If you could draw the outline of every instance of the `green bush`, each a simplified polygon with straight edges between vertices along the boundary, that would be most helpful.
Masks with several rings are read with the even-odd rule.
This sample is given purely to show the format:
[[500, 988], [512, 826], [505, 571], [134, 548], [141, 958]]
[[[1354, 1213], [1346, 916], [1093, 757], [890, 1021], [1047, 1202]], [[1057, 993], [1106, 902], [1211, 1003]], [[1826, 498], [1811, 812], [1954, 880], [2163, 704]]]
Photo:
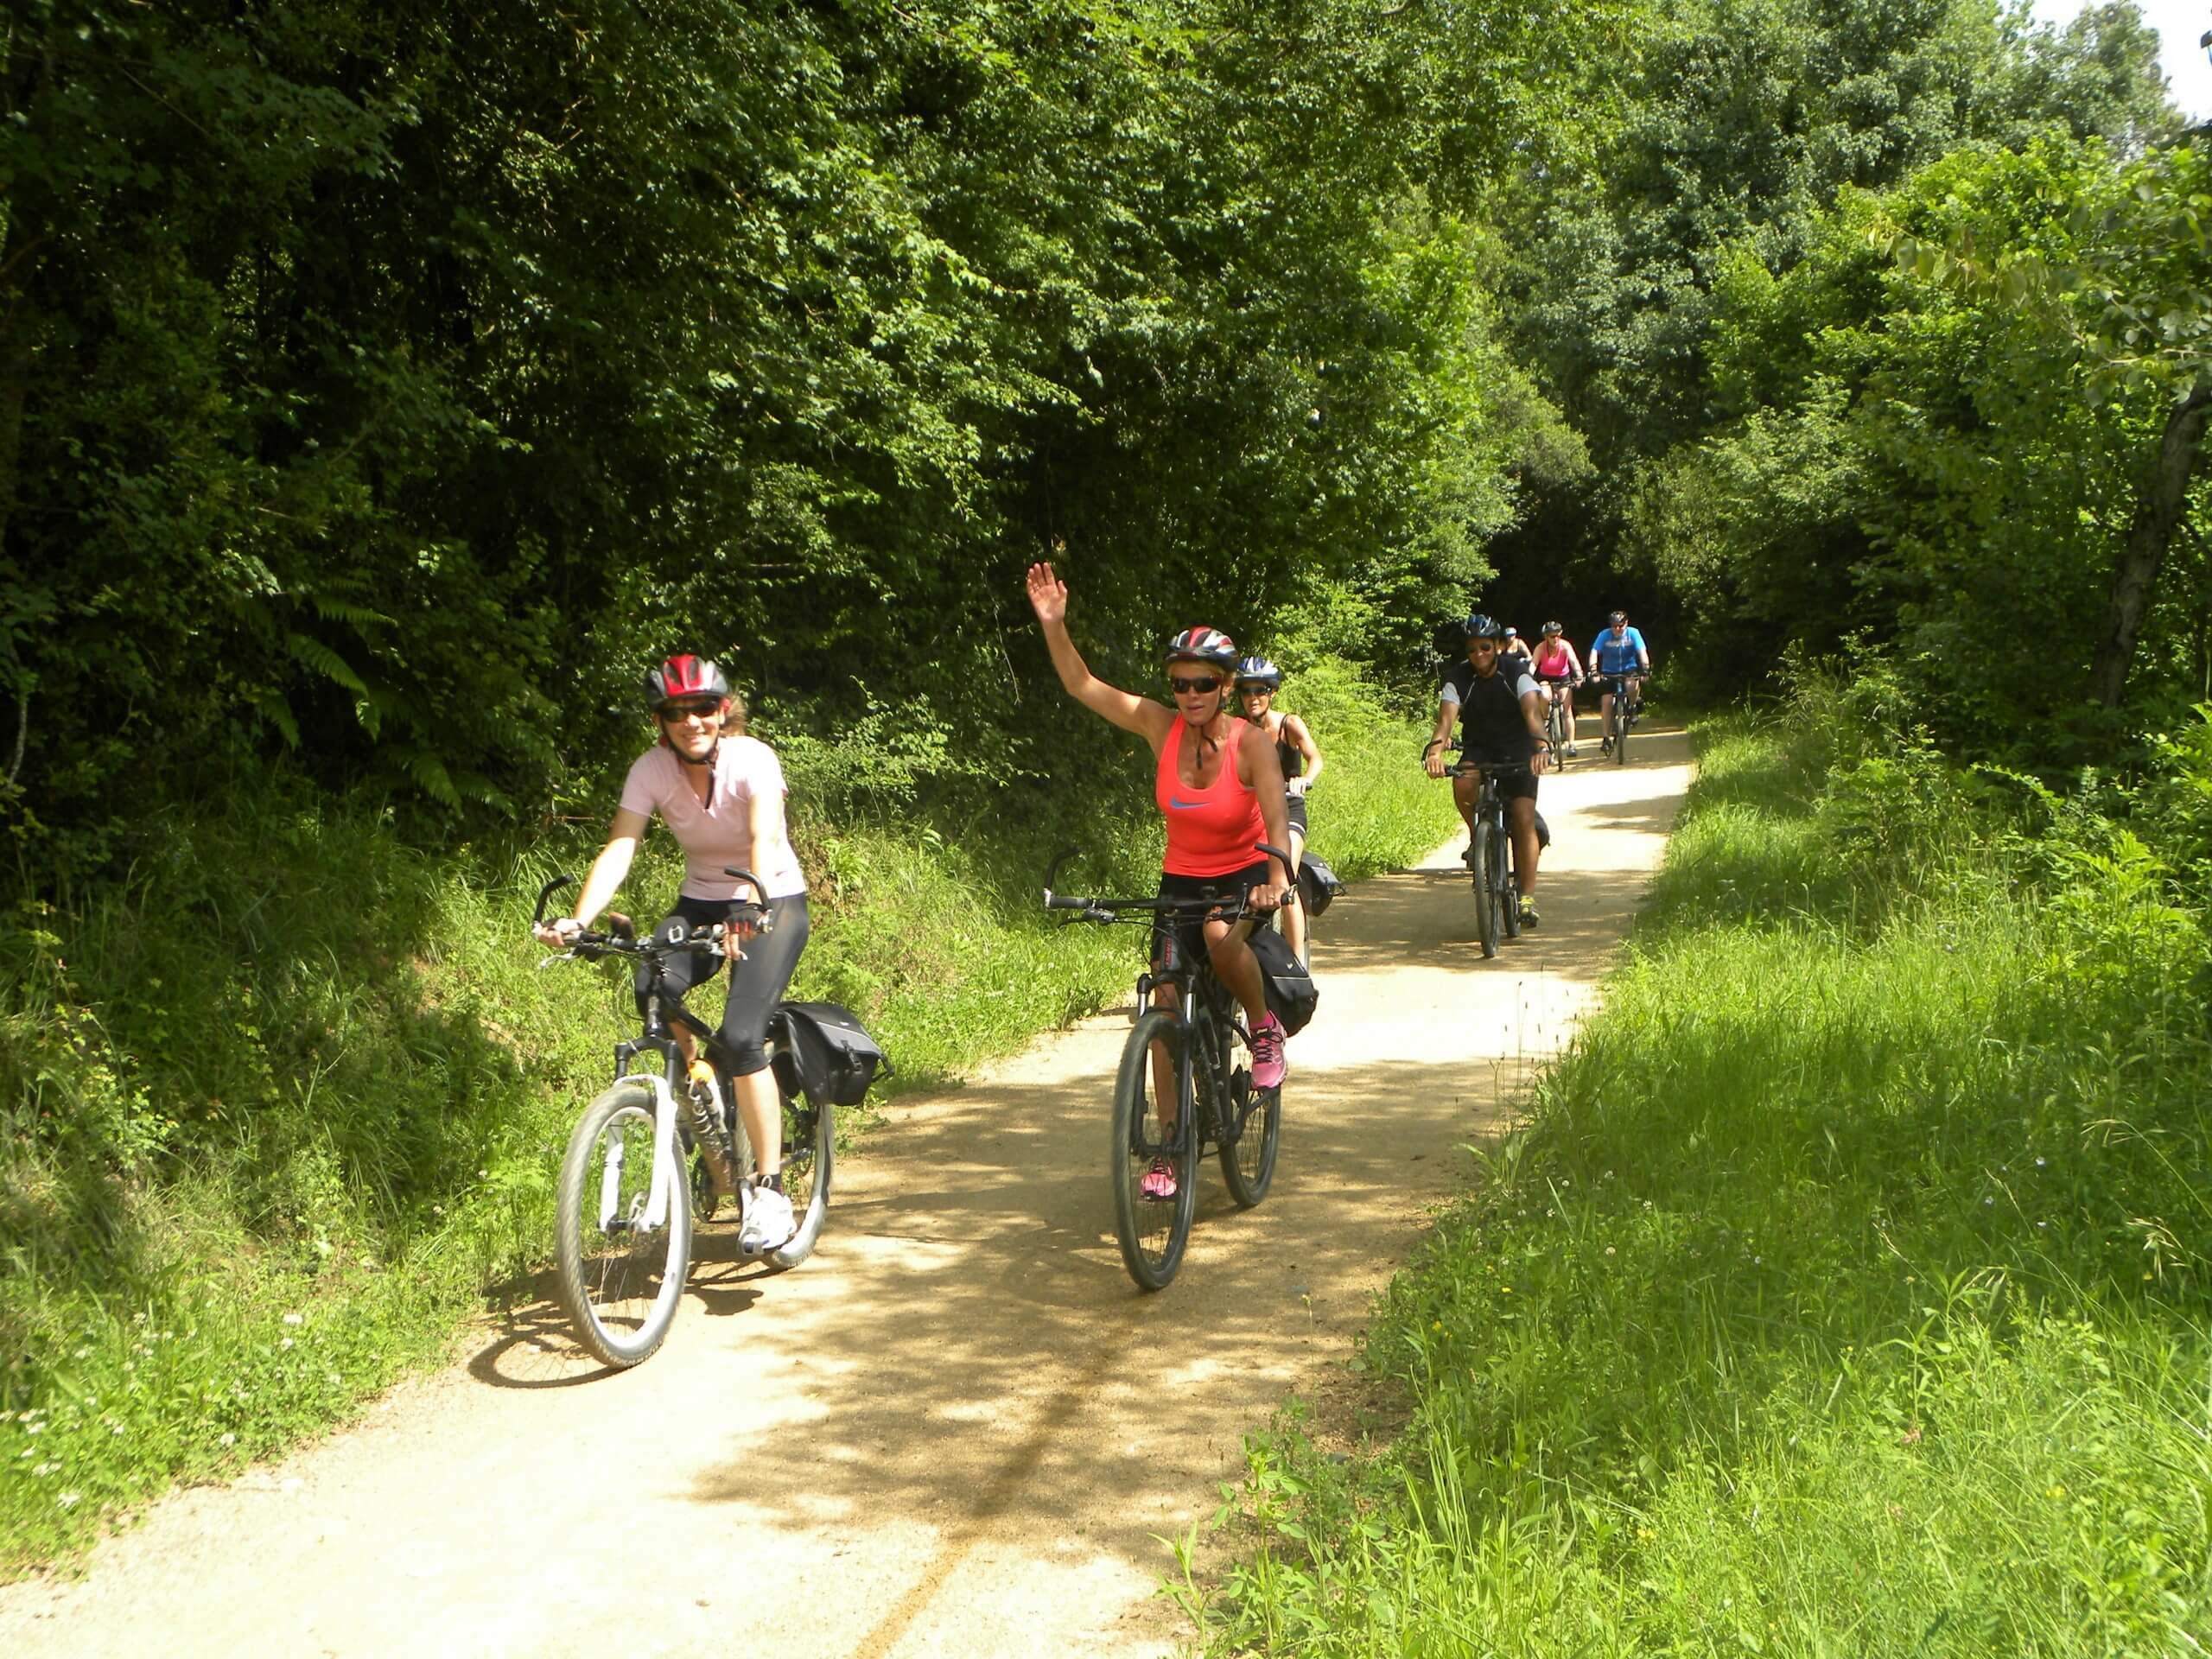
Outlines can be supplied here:
[[[562, 826], [530, 848], [423, 852], [368, 798], [305, 810], [303, 781], [281, 771], [238, 778], [198, 815], [171, 810], [140, 830], [162, 853], [75, 907], [26, 906], [0, 936], [0, 1567], [15, 1570], [82, 1544], [115, 1510], [175, 1478], [214, 1478], [340, 1419], [404, 1369], [435, 1358], [487, 1298], [512, 1294], [548, 1250], [556, 1168], [579, 1103], [601, 1086], [616, 1038], [635, 1026], [627, 974], [615, 965], [539, 967], [524, 925], [538, 885], [597, 851], [597, 818]], [[883, 765], [889, 728], [831, 743], [775, 734], [795, 780], [794, 822], [816, 925], [791, 992], [854, 1007], [899, 1064], [898, 1090], [956, 1084], [982, 1061], [1124, 995], [1140, 965], [1136, 931], [1056, 925], [1038, 902], [1046, 862], [1069, 841], [1086, 842], [1085, 880], [1150, 892], [1161, 843], [1141, 745], [1056, 779], [925, 783]], [[1351, 689], [1319, 723], [1332, 760], [1331, 816], [1352, 872], [1410, 860], [1447, 832], [1449, 804], [1402, 784], [1417, 739]], [[624, 903], [647, 918], [676, 890], [681, 863], [658, 833], [638, 861]], [[935, 789], [927, 816], [892, 809]]]
[[[1485, 1178], [1389, 1289], [1359, 1363], [1406, 1389], [1411, 1424], [1389, 1451], [1344, 1467], [1315, 1456], [1295, 1419], [1255, 1440], [1241, 1514], [1246, 1552], [1209, 1604], [1213, 1650], [1326, 1653], [1927, 1652], [1987, 1655], [2184, 1650], [2209, 1635], [2202, 1384], [2212, 1355], [2202, 1309], [2212, 1265], [2212, 1051], [2194, 987], [2212, 953], [2201, 916], [2178, 905], [2174, 874], [2130, 828], [2083, 809], [2046, 819], [1974, 805], [1979, 791], [1874, 714], [1830, 702], [1772, 722], [1725, 722], [1702, 734], [1706, 763], [1649, 910], [1599, 1013], [1539, 1084], [1526, 1122], [1482, 1158]], [[1904, 901], [1868, 907], [1886, 883]]]

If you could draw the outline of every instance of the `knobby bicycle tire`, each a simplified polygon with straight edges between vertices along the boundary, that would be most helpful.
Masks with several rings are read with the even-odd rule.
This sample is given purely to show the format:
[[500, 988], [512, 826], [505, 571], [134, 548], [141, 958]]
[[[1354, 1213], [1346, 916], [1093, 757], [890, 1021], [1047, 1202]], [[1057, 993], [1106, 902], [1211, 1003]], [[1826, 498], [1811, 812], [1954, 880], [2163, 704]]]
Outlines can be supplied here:
[[678, 1144], [667, 1214], [658, 1229], [639, 1227], [652, 1187], [656, 1147], [656, 1095], [649, 1084], [626, 1078], [592, 1100], [572, 1132], [560, 1172], [556, 1200], [558, 1296], [583, 1347], [607, 1365], [625, 1368], [639, 1363], [658, 1349], [672, 1323], [688, 1274], [692, 1232], [690, 1177]]
[[[1126, 1042], [1117, 1075], [1111, 1112], [1109, 1169], [1116, 1236], [1127, 1270], [1141, 1289], [1158, 1290], [1172, 1281], [1185, 1252], [1194, 1214], [1198, 1163], [1198, 1138], [1179, 1019], [1165, 1009], [1147, 1008], [1140, 1014]], [[1152, 1048], [1155, 1041], [1165, 1043], [1176, 1100], [1177, 1133], [1171, 1146], [1159, 1143]], [[1160, 1201], [1144, 1197], [1139, 1185], [1156, 1152], [1165, 1154], [1178, 1185], [1174, 1198]]]
[[1263, 1200], [1271, 1185], [1278, 1158], [1281, 1127], [1281, 1088], [1256, 1091], [1251, 1081], [1249, 1051], [1241, 1065], [1229, 1032], [1217, 1025], [1215, 1028], [1224, 1040], [1216, 1074], [1226, 1092], [1224, 1134], [1218, 1148], [1220, 1168], [1231, 1197], [1240, 1207], [1251, 1208]]
[[1478, 938], [1484, 958], [1495, 957], [1497, 950], [1500, 919], [1492, 863], [1497, 855], [1495, 826], [1486, 819], [1478, 820], [1473, 830], [1473, 880], [1476, 901]]

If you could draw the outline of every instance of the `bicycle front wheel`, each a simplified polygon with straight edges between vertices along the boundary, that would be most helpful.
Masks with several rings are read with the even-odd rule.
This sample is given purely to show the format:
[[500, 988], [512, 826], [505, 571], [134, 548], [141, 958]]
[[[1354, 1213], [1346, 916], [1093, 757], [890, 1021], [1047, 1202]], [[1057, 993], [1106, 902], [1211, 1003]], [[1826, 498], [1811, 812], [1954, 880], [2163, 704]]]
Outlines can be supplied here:
[[1617, 699], [1616, 720], [1617, 732], [1612, 755], [1615, 766], [1624, 766], [1630, 733], [1634, 722], [1635, 715]]
[[1555, 696], [1551, 703], [1548, 721], [1548, 738], [1554, 756], [1563, 758], [1566, 747], [1572, 738], [1563, 703]]
[[648, 1084], [626, 1078], [593, 1100], [571, 1135], [560, 1173], [556, 1203], [558, 1293], [583, 1347], [608, 1366], [629, 1367], [650, 1357], [660, 1345], [672, 1323], [688, 1271], [692, 1230], [689, 1173], [679, 1151], [670, 1175], [664, 1215], [656, 1222], [649, 1214], [657, 1154], [656, 1096]]
[[[1198, 1160], [1198, 1136], [1185, 1059], [1185, 1036], [1175, 1014], [1154, 1007], [1141, 1014], [1124, 1046], [1113, 1100], [1109, 1167], [1116, 1234], [1126, 1268], [1137, 1285], [1147, 1291], [1162, 1288], [1173, 1279], [1183, 1256], [1194, 1214]], [[1144, 1182], [1156, 1163], [1162, 1165], [1175, 1187], [1172, 1196], [1154, 1197], [1144, 1192]], [[1172, 1135], [1162, 1132], [1160, 1108], [1163, 1086], [1172, 1108], [1166, 1119], [1176, 1126]]]
[[1497, 882], [1494, 868], [1498, 858], [1497, 837], [1495, 826], [1487, 820], [1478, 821], [1473, 828], [1473, 872], [1478, 937], [1484, 957], [1494, 957], [1497, 950], [1501, 918], [1497, 898]]
[[783, 1097], [782, 1189], [791, 1203], [796, 1226], [791, 1239], [779, 1249], [768, 1252], [766, 1259], [780, 1268], [796, 1267], [811, 1254], [825, 1221], [834, 1160], [834, 1103], [813, 1103], [808, 1096]]

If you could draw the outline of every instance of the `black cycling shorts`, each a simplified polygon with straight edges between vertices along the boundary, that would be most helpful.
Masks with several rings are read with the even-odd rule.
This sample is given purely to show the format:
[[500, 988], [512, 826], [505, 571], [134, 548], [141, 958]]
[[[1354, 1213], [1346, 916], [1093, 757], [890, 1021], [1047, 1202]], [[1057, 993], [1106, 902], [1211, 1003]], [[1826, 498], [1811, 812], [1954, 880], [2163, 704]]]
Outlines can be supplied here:
[[[1497, 784], [1500, 798], [1507, 801], [1525, 798], [1534, 802], [1538, 793], [1538, 778], [1530, 771], [1508, 769], [1497, 772]], [[1500, 759], [1496, 757], [1463, 757], [1455, 770], [1468, 772], [1485, 765], [1508, 768], [1526, 767], [1525, 760]]]
[[[1162, 871], [1157, 896], [1165, 899], [1206, 899], [1231, 904], [1246, 897], [1253, 888], [1267, 884], [1269, 862], [1264, 858], [1236, 872], [1218, 877], [1196, 877]], [[1150, 936], [1150, 960], [1154, 969], [1193, 964], [1207, 956], [1203, 930], [1204, 915], [1187, 912], [1174, 919], [1163, 913], [1155, 917]]]
[[[775, 1004], [784, 996], [810, 929], [804, 893], [766, 899], [772, 931], [743, 941], [741, 957], [731, 961], [731, 980], [719, 1033], [733, 1056], [732, 1075], [740, 1077], [767, 1068], [764, 1038]], [[679, 1003], [689, 990], [720, 971], [724, 959], [682, 952], [666, 960], [664, 986]], [[690, 932], [726, 920], [729, 902], [678, 894], [675, 908], [655, 931], [664, 938], [679, 919]], [[642, 1014], [651, 971], [640, 962], [635, 975], [637, 1001]]]

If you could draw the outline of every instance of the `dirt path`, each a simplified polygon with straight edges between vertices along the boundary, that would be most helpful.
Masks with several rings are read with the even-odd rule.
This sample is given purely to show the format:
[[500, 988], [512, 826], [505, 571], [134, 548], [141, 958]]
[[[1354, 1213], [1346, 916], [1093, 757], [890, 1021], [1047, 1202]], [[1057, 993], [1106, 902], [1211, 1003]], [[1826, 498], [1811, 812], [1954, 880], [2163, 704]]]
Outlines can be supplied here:
[[830, 1228], [813, 1262], [781, 1277], [736, 1267], [728, 1225], [702, 1231], [693, 1289], [664, 1351], [635, 1372], [605, 1376], [578, 1357], [550, 1306], [489, 1332], [466, 1363], [397, 1389], [354, 1428], [230, 1486], [178, 1493], [97, 1551], [84, 1578], [0, 1589], [0, 1650], [64, 1656], [690, 1655], [719, 1650], [747, 1625], [779, 1656], [893, 1659], [926, 1655], [1158, 1655], [1188, 1628], [1154, 1589], [1173, 1562], [1158, 1538], [1182, 1535], [1238, 1473], [1240, 1440], [1289, 1392], [1325, 1390], [1340, 1371], [1378, 1290], [1466, 1169], [1462, 1146], [1497, 1117], [1501, 1091], [1562, 1039], [1657, 857], [1688, 774], [1683, 739], [1655, 733], [1629, 768], [1581, 766], [1543, 785], [1555, 844], [1544, 866], [1542, 931], [1482, 963], [1455, 842], [1411, 872], [1362, 884], [1316, 926], [1321, 1014], [1292, 1046], [1281, 1173], [1264, 1206], [1237, 1212], [1209, 1161], [1189, 1257], [1166, 1293], [1139, 1296], [1120, 1266], [1103, 1167], [1105, 1109], [1128, 1010], [1090, 1019], [950, 1095], [900, 1102], [861, 1155], [841, 1164]]

